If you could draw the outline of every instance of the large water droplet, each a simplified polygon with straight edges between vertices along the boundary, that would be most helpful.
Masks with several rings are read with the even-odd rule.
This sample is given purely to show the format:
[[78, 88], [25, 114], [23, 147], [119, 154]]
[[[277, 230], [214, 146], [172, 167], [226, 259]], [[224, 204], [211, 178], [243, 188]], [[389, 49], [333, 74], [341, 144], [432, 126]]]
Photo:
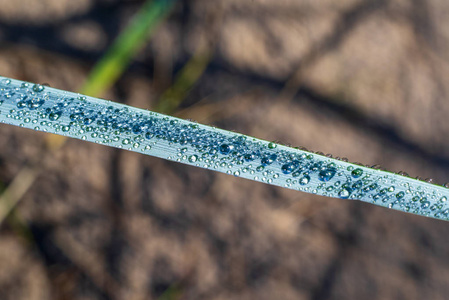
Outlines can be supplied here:
[[332, 168], [327, 168], [320, 170], [320, 171], [318, 175], [318, 179], [322, 181], [326, 182], [332, 179], [334, 176], [336, 172], [336, 169], [331, 167]]
[[248, 153], [244, 155], [244, 160], [247, 161], [251, 161], [255, 159], [256, 159], [256, 155], [253, 153]]
[[355, 169], [351, 172], [352, 177], [356, 178], [360, 178], [358, 177], [362, 176], [363, 172], [363, 170], [359, 168]]
[[270, 142], [268, 145], [268, 147], [269, 149], [273, 149], [277, 147], [277, 144], [273, 142]]
[[296, 160], [289, 163], [285, 164], [281, 167], [282, 172], [285, 174], [289, 174], [291, 173], [299, 167], [299, 161]]
[[270, 165], [271, 164], [277, 159], [277, 155], [275, 154], [271, 154], [266, 156], [261, 159], [261, 164], [264, 166]]
[[351, 192], [346, 188], [344, 188], [338, 193], [340, 194], [338, 194], [340, 198], [345, 199], [349, 198]]
[[233, 146], [231, 145], [226, 144], [222, 144], [221, 146], [220, 144], [219, 150], [221, 153], [225, 155], [230, 153], [233, 148]]

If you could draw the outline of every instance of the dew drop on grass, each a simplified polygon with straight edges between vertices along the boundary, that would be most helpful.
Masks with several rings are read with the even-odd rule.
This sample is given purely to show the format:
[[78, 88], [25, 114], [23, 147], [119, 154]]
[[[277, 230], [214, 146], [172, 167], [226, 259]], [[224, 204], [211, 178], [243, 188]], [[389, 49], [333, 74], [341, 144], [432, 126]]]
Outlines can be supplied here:
[[311, 179], [309, 175], [307, 175], [303, 176], [303, 177], [299, 179], [299, 184], [302, 185], [306, 185], [310, 182], [310, 178]]
[[273, 142], [271, 142], [268, 144], [268, 148], [271, 149], [275, 149], [277, 146], [277, 144]]
[[350, 192], [347, 188], [343, 188], [338, 194], [339, 197], [343, 199], [345, 199], [349, 198], [350, 194]]
[[358, 177], [362, 176], [363, 172], [363, 170], [359, 168], [355, 169], [351, 172], [352, 177], [355, 178], [360, 178]]
[[318, 175], [318, 179], [322, 181], [326, 182], [332, 179], [334, 176], [336, 172], [336, 169], [332, 167], [329, 168], [321, 169]]
[[231, 145], [225, 144], [223, 144], [219, 147], [221, 148], [219, 149], [221, 153], [227, 155], [225, 154], [229, 154], [229, 153], [233, 148], [233, 146]]
[[43, 91], [44, 91], [45, 87], [45, 86], [38, 84], [33, 85], [33, 88], [32, 88], [34, 92], [39, 93]]
[[268, 155], [262, 158], [261, 161], [262, 166], [267, 166], [271, 164], [277, 159], [277, 155], [275, 154], [272, 154]]

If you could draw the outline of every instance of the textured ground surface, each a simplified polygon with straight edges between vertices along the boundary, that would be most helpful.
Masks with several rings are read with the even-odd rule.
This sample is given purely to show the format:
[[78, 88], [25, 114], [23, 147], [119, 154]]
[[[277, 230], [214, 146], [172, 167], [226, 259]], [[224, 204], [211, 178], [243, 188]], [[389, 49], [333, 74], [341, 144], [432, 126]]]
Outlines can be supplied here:
[[[22, 200], [16, 212], [31, 231], [28, 235], [19, 232], [11, 219], [0, 227], [0, 294], [2, 299], [155, 299], [163, 294], [172, 299], [445, 299], [449, 292], [449, 223], [401, 213], [357, 202], [324, 198], [265, 185], [141, 155], [74, 140], [70, 141], [41, 167], [41, 175]], [[442, 0], [387, 1], [265, 0], [199, 0], [180, 2], [167, 22], [159, 28], [151, 44], [142, 51], [126, 75], [104, 97], [132, 105], [152, 109], [177, 72], [193, 53], [213, 51], [213, 56], [205, 73], [189, 93], [177, 115], [263, 138], [305, 147], [368, 164], [379, 164], [391, 171], [406, 171], [413, 176], [432, 177], [441, 183], [449, 180], [449, 104], [449, 4]], [[0, 0], [0, 75], [49, 84], [53, 87], [77, 91], [92, 65], [142, 1]], [[46, 134], [0, 125], [0, 180], [5, 187], [27, 162], [46, 151]]]

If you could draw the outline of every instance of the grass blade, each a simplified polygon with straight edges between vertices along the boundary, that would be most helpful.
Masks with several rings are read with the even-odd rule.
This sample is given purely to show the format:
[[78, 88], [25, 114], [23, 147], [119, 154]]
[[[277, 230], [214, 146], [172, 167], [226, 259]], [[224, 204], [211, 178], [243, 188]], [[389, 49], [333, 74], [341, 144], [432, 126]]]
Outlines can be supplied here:
[[393, 173], [365, 167], [341, 161], [305, 151], [196, 123], [104, 100], [11, 79], [0, 77], [0, 122], [89, 141], [180, 162], [274, 185], [330, 197], [359, 200], [402, 211], [443, 220], [449, 220], [449, 189]]

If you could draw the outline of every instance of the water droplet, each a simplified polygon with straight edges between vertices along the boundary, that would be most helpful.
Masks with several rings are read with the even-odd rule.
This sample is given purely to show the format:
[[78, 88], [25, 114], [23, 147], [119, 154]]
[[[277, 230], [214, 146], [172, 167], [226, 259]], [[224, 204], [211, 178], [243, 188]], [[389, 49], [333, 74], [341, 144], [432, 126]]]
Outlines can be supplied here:
[[301, 172], [296, 171], [292, 173], [292, 177], [299, 177], [301, 174]]
[[198, 160], [198, 156], [196, 155], [190, 155], [188, 160], [190, 161], [188, 162], [194, 163]]
[[327, 168], [320, 170], [320, 171], [318, 175], [318, 179], [321, 181], [327, 182], [327, 181], [331, 180], [334, 176], [336, 172], [336, 169], [332, 167], [331, 168]]
[[51, 121], [55, 121], [59, 119], [61, 115], [61, 112], [51, 112], [48, 117]]
[[350, 192], [347, 188], [343, 188], [339, 193], [340, 194], [338, 194], [340, 198], [345, 199], [349, 198], [350, 194]]
[[244, 155], [244, 160], [247, 161], [251, 161], [255, 159], [256, 159], [256, 155], [253, 153], [248, 153]]
[[402, 191], [398, 193], [397, 192], [396, 197], [398, 199], [402, 199], [405, 195], [406, 194]]
[[375, 190], [378, 186], [376, 183], [374, 183], [370, 185], [363, 188], [363, 191], [368, 192]]
[[221, 153], [225, 155], [230, 153], [233, 148], [233, 146], [231, 145], [226, 144], [222, 144], [221, 146], [220, 144], [219, 150]]
[[270, 142], [268, 145], [268, 147], [269, 149], [273, 149], [277, 147], [277, 144], [273, 142]]
[[277, 155], [275, 154], [270, 154], [272, 155], [265, 156], [265, 157], [261, 159], [261, 164], [264, 166], [270, 165], [271, 164], [277, 159]]
[[403, 171], [400, 171], [396, 174], [403, 176], [409, 177], [409, 174]]
[[289, 163], [285, 164], [281, 167], [282, 172], [285, 174], [289, 174], [293, 172], [293, 171], [299, 167], [299, 161], [296, 160]]
[[17, 102], [16, 106], [18, 107], [16, 108], [22, 109], [27, 107], [27, 103], [26, 105], [25, 101], [20, 101], [18, 102]]
[[429, 201], [426, 201], [422, 202], [421, 208], [424, 209], [428, 208], [430, 206], [430, 202]]
[[303, 176], [303, 177], [299, 179], [299, 184], [302, 185], [307, 185], [310, 181], [310, 176], [308, 175], [307, 175]]
[[363, 175], [363, 170], [359, 168], [355, 169], [351, 172], [352, 177], [354, 178], [358, 178]]
[[123, 139], [122, 144], [124, 145], [128, 145], [130, 142], [130, 140], [128, 139]]
[[33, 84], [33, 91], [38, 93], [44, 91], [45, 87], [44, 86], [39, 84], [35, 84], [34, 86]]

